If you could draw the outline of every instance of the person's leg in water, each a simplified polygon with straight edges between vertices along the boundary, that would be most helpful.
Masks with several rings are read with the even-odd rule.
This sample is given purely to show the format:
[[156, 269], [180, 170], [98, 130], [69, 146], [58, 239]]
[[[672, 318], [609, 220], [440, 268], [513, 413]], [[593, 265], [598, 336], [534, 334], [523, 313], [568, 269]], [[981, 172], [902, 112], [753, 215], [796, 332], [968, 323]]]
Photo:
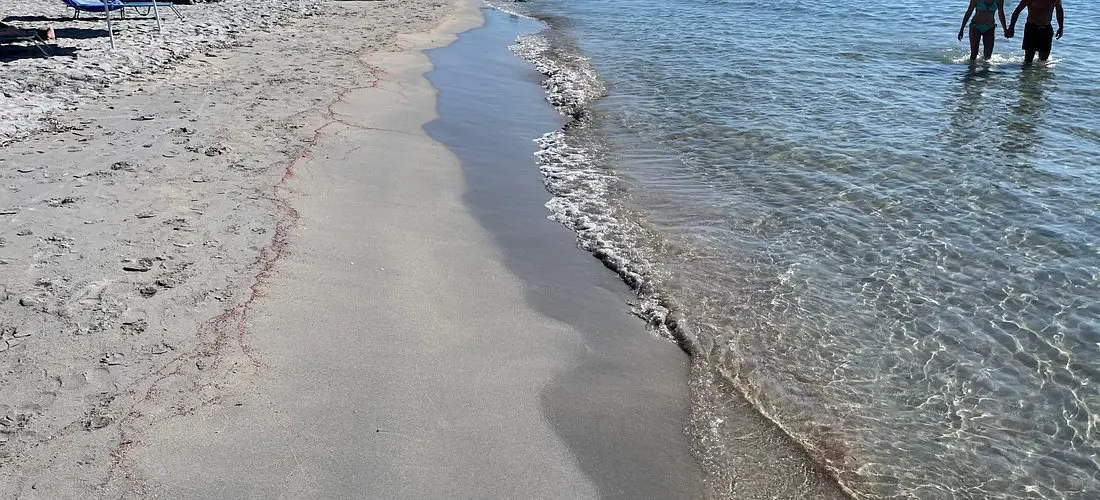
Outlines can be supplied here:
[[969, 37], [971, 53], [970, 56], [970, 61], [973, 62], [977, 60], [979, 47], [981, 40], [982, 35], [975, 27], [971, 26], [969, 30]]
[[1025, 27], [1022, 47], [1025, 52], [1025, 65], [1029, 65], [1033, 63], [1034, 58], [1037, 52], [1041, 61], [1046, 61], [1049, 57], [1051, 49], [1051, 44], [1054, 34], [1052, 27], [1027, 23]]
[[1056, 35], [1052, 26], [1047, 26], [1044, 31], [1040, 46], [1037, 47], [1038, 51], [1039, 60], [1045, 62], [1049, 59], [1052, 47], [1053, 39], [1057, 36], [1059, 39], [1061, 35], [1061, 27]]
[[995, 42], [995, 36], [996, 28], [990, 28], [989, 30], [982, 34], [984, 50], [984, 54], [983, 55], [985, 60], [990, 60], [993, 54]]

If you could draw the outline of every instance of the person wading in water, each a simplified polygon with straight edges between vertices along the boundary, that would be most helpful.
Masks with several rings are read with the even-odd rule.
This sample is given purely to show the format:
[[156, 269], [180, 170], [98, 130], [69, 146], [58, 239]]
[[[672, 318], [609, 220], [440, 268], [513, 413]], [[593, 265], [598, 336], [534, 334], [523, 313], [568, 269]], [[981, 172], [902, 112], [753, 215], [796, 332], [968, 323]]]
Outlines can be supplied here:
[[[1063, 33], [1064, 23], [1064, 15], [1061, 0], [1021, 0], [1012, 15], [1011, 25], [1006, 31], [1006, 36], [1012, 39], [1017, 21], [1024, 8], [1028, 9], [1028, 14], [1025, 26], [1022, 47], [1025, 52], [1025, 64], [1031, 64], [1037, 52], [1041, 61], [1045, 61], [1049, 58], [1054, 38], [1060, 39]], [[1051, 24], [1051, 17], [1055, 12], [1059, 25], [1056, 34]]]
[[1000, 24], [1007, 34], [1008, 30], [1005, 18], [1003, 0], [970, 0], [969, 6], [963, 18], [958, 37], [962, 41], [968, 21], [973, 13], [973, 20], [970, 25], [969, 35], [971, 50], [971, 61], [976, 61], [980, 41], [984, 47], [984, 59], [988, 60], [992, 56], [995, 40], [995, 34], [996, 24], [995, 13], [999, 16]]

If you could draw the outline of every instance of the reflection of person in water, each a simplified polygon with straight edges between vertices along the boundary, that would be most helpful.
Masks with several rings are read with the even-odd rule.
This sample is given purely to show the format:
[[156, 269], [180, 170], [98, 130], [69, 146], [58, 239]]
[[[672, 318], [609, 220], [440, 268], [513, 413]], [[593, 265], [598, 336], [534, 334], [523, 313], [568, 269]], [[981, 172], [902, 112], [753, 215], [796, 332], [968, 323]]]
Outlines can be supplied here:
[[989, 126], [988, 118], [993, 112], [991, 105], [983, 96], [991, 85], [997, 81], [988, 68], [977, 67], [971, 68], [961, 75], [954, 96], [948, 101], [951, 113], [948, 127], [943, 129], [942, 142], [953, 157], [967, 157], [974, 153], [975, 148], [979, 147], [974, 139], [976, 137], [987, 137], [995, 131], [987, 130]]
[[[1037, 52], [1041, 61], [1046, 61], [1049, 57], [1051, 51], [1053, 38], [1060, 39], [1063, 33], [1064, 23], [1064, 16], [1061, 0], [1021, 0], [1019, 4], [1013, 13], [1011, 24], [1006, 31], [1006, 35], [1009, 39], [1014, 36], [1014, 29], [1020, 15], [1025, 8], [1028, 10], [1028, 16], [1026, 21], [1022, 46], [1025, 51], [1025, 64], [1031, 64]], [[1056, 33], [1052, 28], [1051, 18], [1055, 12], [1059, 26]]]
[[971, 61], [976, 61], [980, 41], [984, 48], [984, 60], [992, 57], [995, 40], [996, 21], [995, 17], [999, 16], [1000, 23], [1005, 32], [1008, 33], [1003, 7], [1003, 0], [970, 0], [968, 8], [963, 18], [958, 37], [961, 42], [968, 22], [973, 14], [973, 20], [970, 25], [970, 31], [969, 35], [971, 50]]
[[1044, 94], [1045, 88], [1051, 80], [1052, 76], [1050, 68], [1044, 67], [1038, 67], [1033, 71], [1021, 71], [1018, 77], [1019, 99], [1015, 105], [1010, 106], [1012, 114], [1007, 117], [1005, 128], [1009, 133], [1000, 148], [1005, 151], [1018, 154], [1029, 152], [1038, 144], [1042, 143], [1040, 132], [1050, 106]]

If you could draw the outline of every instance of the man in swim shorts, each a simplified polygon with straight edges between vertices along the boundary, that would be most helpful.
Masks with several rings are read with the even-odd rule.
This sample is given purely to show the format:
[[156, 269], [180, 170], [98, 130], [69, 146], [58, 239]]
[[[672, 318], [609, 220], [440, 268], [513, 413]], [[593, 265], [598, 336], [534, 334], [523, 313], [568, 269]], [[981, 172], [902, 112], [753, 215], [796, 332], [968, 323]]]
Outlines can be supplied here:
[[[1025, 52], [1025, 64], [1031, 64], [1037, 52], [1041, 61], [1046, 61], [1049, 57], [1051, 51], [1053, 38], [1060, 39], [1063, 33], [1064, 23], [1064, 16], [1061, 0], [1021, 0], [1019, 4], [1013, 13], [1010, 25], [1005, 35], [1010, 38], [1014, 36], [1014, 29], [1020, 15], [1024, 9], [1028, 8], [1028, 16], [1026, 21], [1022, 47]], [[1051, 17], [1055, 12], [1059, 26], [1056, 33], [1051, 24]]]

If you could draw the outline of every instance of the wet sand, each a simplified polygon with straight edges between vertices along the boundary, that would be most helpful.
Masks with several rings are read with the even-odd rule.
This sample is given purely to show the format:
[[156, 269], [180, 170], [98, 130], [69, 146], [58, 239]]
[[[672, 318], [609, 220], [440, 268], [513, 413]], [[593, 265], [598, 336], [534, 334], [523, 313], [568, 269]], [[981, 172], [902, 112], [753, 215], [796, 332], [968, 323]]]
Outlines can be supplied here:
[[622, 281], [588, 253], [576, 248], [575, 233], [549, 218], [545, 203], [548, 197], [541, 175], [532, 165], [536, 144], [532, 139], [561, 126], [564, 120], [545, 100], [539, 73], [507, 49], [521, 35], [544, 29], [540, 23], [486, 9], [486, 27], [462, 34], [453, 45], [429, 52], [436, 68], [426, 76], [439, 90], [439, 118], [425, 127], [431, 136], [447, 145], [461, 160], [467, 188], [464, 202], [502, 250], [502, 262], [523, 284], [526, 303], [543, 316], [567, 325], [580, 334], [581, 348], [573, 350], [571, 367], [559, 373], [540, 390], [543, 414], [556, 433], [571, 448], [583, 470], [605, 498], [690, 498], [702, 495], [690, 481], [699, 468], [685, 446], [684, 429], [687, 421], [686, 356], [673, 344], [648, 333], [642, 320], [629, 315], [630, 292]]

